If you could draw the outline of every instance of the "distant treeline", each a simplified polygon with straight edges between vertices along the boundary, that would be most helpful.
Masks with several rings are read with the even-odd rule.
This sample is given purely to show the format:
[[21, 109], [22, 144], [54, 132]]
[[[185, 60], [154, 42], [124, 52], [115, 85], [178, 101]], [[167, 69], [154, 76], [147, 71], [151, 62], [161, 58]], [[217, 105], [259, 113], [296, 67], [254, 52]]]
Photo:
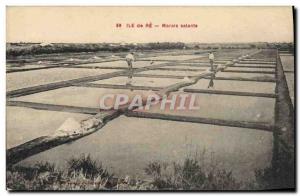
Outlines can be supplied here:
[[169, 42], [155, 42], [157, 43], [134, 44], [108, 44], [104, 43], [94, 44], [85, 44], [61, 43], [49, 44], [45, 43], [39, 44], [41, 43], [11, 43], [7, 44], [6, 51], [6, 56], [9, 57], [25, 55], [50, 54], [53, 53], [60, 53], [83, 52], [96, 52], [100, 51], [115, 52], [123, 52], [132, 50], [149, 50], [156, 49], [154, 50], [163, 49], [183, 49], [185, 46], [185, 44], [180, 42], [173, 43]]
[[209, 43], [193, 44], [193, 46], [189, 45], [188, 47], [190, 48], [192, 47], [196, 49], [249, 49], [253, 48], [264, 49], [275, 49], [284, 50], [293, 51], [294, 47], [294, 44], [292, 43], [274, 43], [262, 42], [259, 42], [255, 43]]
[[275, 48], [283, 50], [293, 51], [294, 47], [294, 43], [268, 43], [264, 42], [254, 43], [212, 43], [208, 44], [202, 43], [193, 43], [171, 42], [154, 42], [150, 43], [126, 44], [104, 43], [53, 43], [55, 44], [47, 43], [8, 43], [6, 47], [6, 56], [9, 58], [18, 56], [29, 55], [49, 54], [56, 53], [62, 53], [85, 52], [96, 52], [100, 51], [113, 52], [124, 52], [132, 50], [154, 50], [177, 49], [238, 49], [261, 48]]

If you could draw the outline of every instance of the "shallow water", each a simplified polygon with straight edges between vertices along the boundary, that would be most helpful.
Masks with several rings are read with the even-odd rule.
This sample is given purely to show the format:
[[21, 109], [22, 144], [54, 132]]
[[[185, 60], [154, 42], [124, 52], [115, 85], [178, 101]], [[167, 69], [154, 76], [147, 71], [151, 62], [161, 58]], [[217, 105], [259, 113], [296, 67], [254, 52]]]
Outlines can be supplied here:
[[104, 74], [109, 73], [115, 72], [118, 70], [112, 69], [105, 69], [101, 70], [97, 69], [93, 70], [94, 69], [89, 69], [67, 68], [50, 68], [52, 69], [36, 70], [29, 71], [23, 72], [18, 72], [10, 73], [6, 74], [6, 90], [9, 91], [23, 88], [28, 87], [39, 85], [55, 82], [80, 78], [84, 77]]
[[226, 68], [226, 70], [230, 70], [243, 71], [262, 71], [275, 72], [275, 68], [256, 68], [240, 67], [233, 67], [235, 66]]
[[247, 64], [243, 63], [243, 64], [242, 64], [237, 63], [233, 65], [239, 66], [243, 66], [248, 67], [257, 66], [272, 67], [273, 67], [277, 64]]
[[205, 156], [201, 158], [207, 161], [214, 159], [218, 166], [228, 170], [232, 170], [234, 175], [240, 180], [246, 180], [253, 177], [255, 169], [267, 167], [271, 162], [272, 150], [272, 133], [256, 130], [215, 126], [209, 125], [148, 119], [130, 118], [121, 116], [105, 126], [99, 131], [69, 144], [62, 145], [26, 159], [19, 164], [26, 165], [34, 163], [38, 161], [49, 161], [55, 163], [60, 167], [65, 167], [68, 159], [74, 156], [78, 156], [83, 153], [89, 154], [94, 158], [102, 162], [105, 167], [116, 175], [123, 177], [127, 175], [141, 177], [146, 177], [143, 170], [149, 162], [154, 161], [171, 162], [175, 161], [180, 163], [188, 156], [194, 157], [195, 153], [201, 154], [201, 152], [206, 151]]
[[294, 61], [294, 56], [280, 56], [280, 57], [283, 67], [284, 70], [294, 71], [294, 66], [295, 68]]
[[[60, 167], [64, 168], [69, 158], [85, 153], [102, 162], [109, 171], [121, 177], [128, 175], [140, 177], [146, 177], [143, 169], [151, 161], [173, 162], [171, 161], [182, 162], [187, 157], [206, 151], [205, 160], [215, 160], [219, 166], [228, 170], [232, 170], [234, 175], [240, 180], [247, 180], [254, 177], [254, 169], [264, 168], [270, 165], [272, 156], [273, 133], [260, 130], [239, 128], [153, 119], [148, 119], [120, 116], [109, 123], [100, 130], [90, 135], [68, 144], [61, 145], [23, 160], [20, 165], [29, 165], [39, 161], [47, 161], [55, 163]], [[162, 111], [157, 108], [153, 107], [149, 112], [229, 120], [274, 123], [274, 115], [275, 99], [254, 97], [206, 94], [197, 94], [196, 104], [200, 107], [198, 111], [184, 111], [176, 112], [168, 110]], [[42, 111], [25, 108], [7, 107], [7, 146], [11, 147], [42, 135], [52, 134], [67, 118], [71, 117], [79, 121], [90, 116], [88, 115], [48, 111]], [[132, 96], [139, 92], [145, 95], [146, 91], [133, 91], [122, 89], [89, 88], [83, 87], [67, 87], [11, 99], [13, 100], [85, 107], [98, 108], [100, 98], [105, 94], [111, 93], [115, 94], [120, 93]], [[19, 88], [23, 85], [34, 85], [69, 79], [69, 77], [79, 77], [102, 73], [105, 71], [112, 72], [117, 70], [75, 69], [71, 74], [70, 68], [62, 72], [63, 68], [42, 70], [33, 74], [29, 72], [23, 72], [21, 77], [17, 75], [13, 77], [7, 74], [11, 81], [10, 88]], [[216, 90], [274, 93], [275, 83], [266, 83], [227, 81], [214, 81]], [[181, 81], [176, 79], [164, 79], [135, 77], [132, 85], [165, 86]], [[185, 76], [197, 75], [203, 72], [187, 71], [173, 71], [152, 70], [139, 73], [148, 74], [177, 75]], [[268, 77], [274, 78], [274, 74], [224, 73], [216, 74], [222, 77], [241, 77], [245, 78]], [[196, 55], [182, 55], [180, 56], [170, 56], [150, 57], [147, 59], [182, 60], [201, 57]], [[97, 81], [93, 83], [110, 84], [123, 84], [127, 77], [115, 77], [110, 79]], [[127, 66], [126, 62], [122, 61], [117, 62], [97, 63], [96, 66]], [[206, 88], [208, 80], [203, 79], [191, 88]], [[142, 62], [138, 61], [135, 66], [148, 66], [149, 61]], [[21, 82], [16, 77], [25, 78]]]
[[[275, 99], [271, 98], [252, 97], [242, 96], [223, 95], [194, 93], [195, 97], [195, 101], [193, 105], [198, 107], [198, 109], [192, 110], [184, 109], [186, 110], [177, 110], [180, 101], [179, 97], [182, 93], [177, 92], [175, 93], [171, 93], [168, 99], [170, 100], [173, 95], [178, 95], [177, 103], [174, 110], [170, 109], [170, 104], [166, 104], [166, 109], [162, 110], [161, 107], [161, 103], [150, 107], [150, 110], [144, 110], [144, 112], [175, 115], [184, 116], [199, 117], [216, 119], [237, 121], [260, 122], [274, 124], [274, 119]], [[190, 102], [186, 102], [186, 108], [188, 108]], [[183, 94], [192, 95], [188, 93]]]
[[285, 72], [285, 75], [289, 91], [290, 97], [292, 101], [293, 106], [294, 104], [294, 85], [295, 81], [294, 68], [295, 68], [294, 61], [294, 56], [280, 56], [282, 64], [284, 71], [293, 71], [289, 73], [287, 72]]
[[218, 77], [233, 78], [231, 77], [247, 78], [252, 79], [259, 78], [263, 79], [268, 78], [274, 79], [275, 78], [275, 74], [269, 74], [253, 73], [242, 73], [226, 72], [219, 72], [215, 75]]
[[62, 112], [39, 110], [31, 109], [29, 108], [8, 106], [6, 109], [7, 113], [6, 122], [6, 139], [7, 149], [21, 144], [41, 136], [52, 135], [55, 131], [65, 120], [69, 118], [73, 118], [78, 121], [82, 120], [90, 116], [88, 115]]
[[263, 93], [270, 93], [275, 94], [275, 90], [276, 84], [275, 82], [264, 82], [244, 81], [223, 80], [214, 80], [214, 87], [212, 88], [207, 88], [209, 84], [210, 80], [206, 79], [201, 79], [195, 84], [187, 87], [185, 88], [194, 89], [217, 90], [228, 91], [244, 92]]
[[[122, 67], [127, 68], [128, 66], [126, 61], [124, 60], [119, 60], [121, 61], [106, 62], [98, 63], [80, 64], [80, 66], [85, 66], [100, 67], [98, 68], [105, 67]], [[149, 61], [136, 61], [134, 62], [133, 63], [133, 68], [138, 68], [145, 67], [153, 65], [161, 64], [167, 62], [161, 61], [156, 61], [151, 64], [151, 62]]]
[[8, 70], [14, 70], [23, 69], [38, 68], [48, 66], [50, 65], [43, 64], [37, 65], [39, 64], [27, 64], [25, 65], [20, 66], [6, 65], [6, 66]]
[[294, 98], [295, 100], [294, 96], [294, 92], [295, 90], [294, 87], [294, 81], [295, 77], [294, 73], [285, 73], [285, 75], [289, 91], [289, 94], [293, 104], [294, 106]]
[[193, 76], [198, 75], [204, 72], [202, 71], [174, 71], [158, 70], [147, 70], [149, 71], [138, 72], [142, 74], [147, 74], [162, 75], [166, 75], [183, 76]]
[[[133, 77], [131, 83], [132, 85], [137, 86], [159, 87], [163, 87], [177, 83], [183, 80], [178, 79], [164, 78], [162, 78], [140, 77]], [[128, 79], [128, 77], [116, 77], [108, 79], [102, 80], [101, 80], [93, 82], [91, 83], [102, 84], [108, 84], [121, 85], [125, 85]]]
[[196, 58], [200, 58], [204, 56], [202, 55], [173, 55], [175, 56], [171, 55], [169, 56], [161, 56], [151, 57], [145, 58], [143, 59], [160, 60], [186, 60]]
[[42, 103], [53, 104], [73, 106], [95, 108], [99, 108], [99, 102], [102, 97], [107, 94], [125, 94], [130, 97], [136, 94], [142, 94], [147, 91], [142, 91], [136, 90], [132, 91], [125, 89], [118, 89], [98, 88], [76, 87], [65, 87], [67, 88], [62, 88], [45, 92], [39, 93], [34, 94], [10, 99], [16, 101], [24, 101]]
[[[192, 69], [192, 70], [196, 69], [202, 71], [208, 68], [210, 66], [206, 65], [208, 66], [201, 65], [197, 66], [193, 66], [183, 65], [178, 64], [174, 65], [171, 65], [162, 67], [162, 69]], [[196, 63], [195, 65], [197, 65]]]

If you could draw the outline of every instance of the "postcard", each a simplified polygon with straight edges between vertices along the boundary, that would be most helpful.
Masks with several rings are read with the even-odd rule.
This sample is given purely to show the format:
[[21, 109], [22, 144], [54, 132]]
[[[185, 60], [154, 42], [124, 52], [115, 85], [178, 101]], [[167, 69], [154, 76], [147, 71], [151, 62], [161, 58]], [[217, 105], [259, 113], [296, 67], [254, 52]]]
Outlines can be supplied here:
[[120, 6], [6, 6], [6, 186], [9, 191], [280, 191], [295, 191], [295, 108], [296, 102], [295, 77], [294, 6], [264, 6], [225, 7]]

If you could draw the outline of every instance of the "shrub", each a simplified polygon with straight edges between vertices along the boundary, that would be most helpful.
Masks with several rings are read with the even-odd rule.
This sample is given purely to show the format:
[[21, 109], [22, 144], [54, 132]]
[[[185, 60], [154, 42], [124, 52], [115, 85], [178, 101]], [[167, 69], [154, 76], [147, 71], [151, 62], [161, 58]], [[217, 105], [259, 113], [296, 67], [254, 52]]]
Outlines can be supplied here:
[[198, 160], [189, 158], [186, 158], [182, 165], [176, 163], [170, 164], [161, 164], [157, 162], [153, 162], [148, 165], [145, 169], [146, 174], [152, 177], [153, 181], [153, 185], [159, 189], [186, 190], [237, 190], [241, 188], [241, 184], [237, 182], [230, 171], [219, 169], [214, 168], [209, 170], [204, 170]]
[[72, 174], [81, 172], [88, 178], [93, 178], [97, 176], [105, 177], [109, 177], [110, 176], [107, 171], [107, 170], [102, 167], [102, 164], [94, 160], [92, 160], [89, 154], [87, 155], [86, 155], [83, 154], [78, 157], [79, 158], [73, 157], [67, 162], [67, 170], [69, 175]]

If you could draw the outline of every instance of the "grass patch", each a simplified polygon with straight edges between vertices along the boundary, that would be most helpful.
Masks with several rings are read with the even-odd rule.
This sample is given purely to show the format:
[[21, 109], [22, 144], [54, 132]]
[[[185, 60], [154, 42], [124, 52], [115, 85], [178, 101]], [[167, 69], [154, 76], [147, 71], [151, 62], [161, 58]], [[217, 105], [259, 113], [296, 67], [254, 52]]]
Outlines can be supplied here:
[[[58, 170], [55, 165], [47, 162], [39, 162], [31, 166], [15, 166], [7, 170], [7, 188], [14, 191], [39, 190], [56, 190], [60, 191], [67, 190], [142, 190], [197, 190], [201, 191], [220, 190], [266, 190], [275, 188], [282, 185], [275, 184], [279, 178], [290, 179], [290, 175], [279, 171], [275, 174], [273, 168], [267, 168], [263, 170], [255, 170], [256, 178], [250, 182], [240, 182], [233, 176], [232, 172], [219, 167], [216, 161], [208, 160], [202, 156], [188, 156], [182, 163], [172, 162], [174, 163], [156, 162], [158, 161], [151, 162], [144, 168], [144, 172], [151, 179], [146, 181], [142, 179], [132, 179], [127, 175], [125, 179], [116, 177], [105, 169], [100, 162], [96, 161], [89, 155], [81, 155], [77, 157], [74, 157], [67, 161], [67, 166], [65, 170]], [[284, 167], [282, 171], [287, 171]]]
[[68, 175], [74, 175], [82, 173], [83, 174], [88, 178], [94, 178], [99, 176], [102, 178], [107, 178], [111, 176], [106, 169], [103, 168], [101, 163], [99, 163], [91, 158], [90, 155], [85, 156], [87, 155], [82, 154], [80, 157], [74, 157], [67, 161], [67, 169]]
[[173, 163], [172, 164], [153, 162], [149, 164], [145, 169], [146, 174], [152, 177], [154, 186], [161, 190], [238, 190], [242, 188], [241, 184], [235, 179], [230, 171], [225, 170], [212, 167], [212, 168], [207, 170], [202, 167], [199, 161], [195, 159], [187, 158], [183, 164]]
[[7, 171], [7, 188], [10, 190], [24, 191], [25, 190], [104, 190], [109, 189], [113, 187], [112, 183], [114, 178], [112, 174], [109, 174], [105, 168], [103, 168], [101, 164], [91, 159], [90, 155], [81, 155], [78, 157], [74, 157], [70, 159], [67, 163], [67, 169], [63, 171], [56, 169], [55, 165], [47, 162], [41, 162], [37, 163], [32, 166], [17, 166], [13, 167]]

